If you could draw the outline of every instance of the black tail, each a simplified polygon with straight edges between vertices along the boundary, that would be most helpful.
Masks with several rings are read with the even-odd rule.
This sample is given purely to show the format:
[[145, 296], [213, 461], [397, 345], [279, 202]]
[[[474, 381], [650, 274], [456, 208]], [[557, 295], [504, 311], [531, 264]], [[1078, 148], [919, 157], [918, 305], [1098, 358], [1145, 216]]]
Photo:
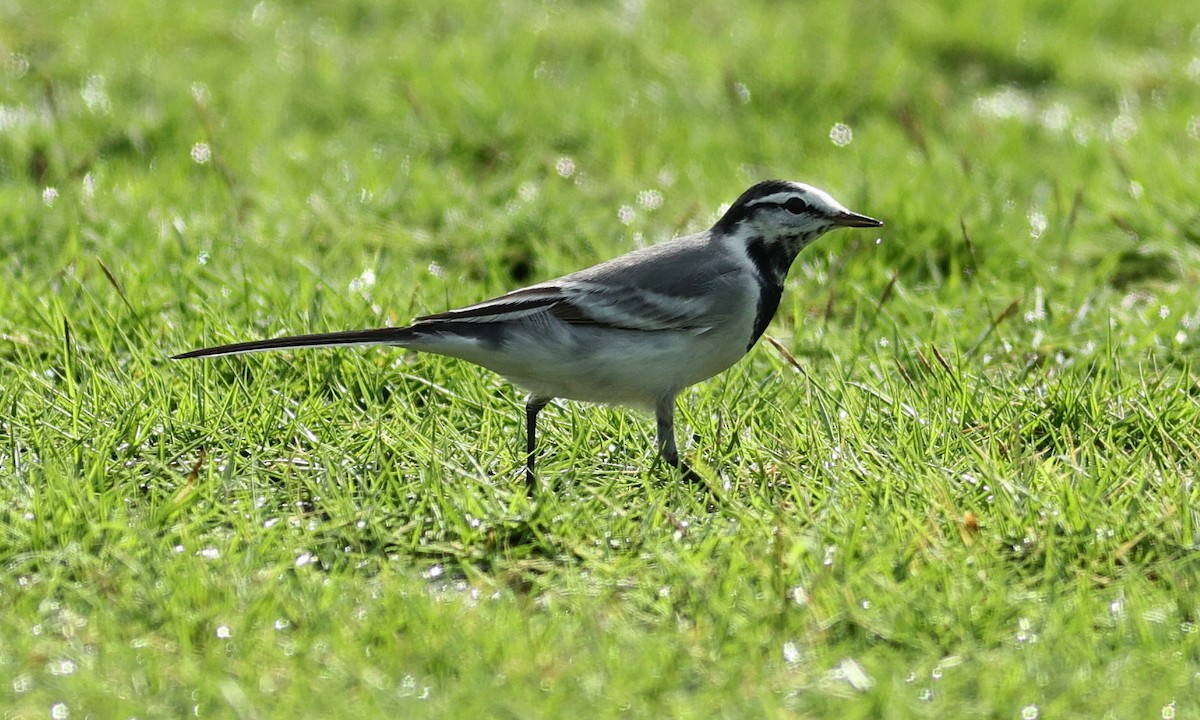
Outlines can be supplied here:
[[282, 349], [328, 347], [359, 345], [400, 344], [414, 336], [413, 327], [401, 327], [302, 335], [237, 343], [195, 350], [176, 355], [171, 359], [183, 359], [221, 356]]

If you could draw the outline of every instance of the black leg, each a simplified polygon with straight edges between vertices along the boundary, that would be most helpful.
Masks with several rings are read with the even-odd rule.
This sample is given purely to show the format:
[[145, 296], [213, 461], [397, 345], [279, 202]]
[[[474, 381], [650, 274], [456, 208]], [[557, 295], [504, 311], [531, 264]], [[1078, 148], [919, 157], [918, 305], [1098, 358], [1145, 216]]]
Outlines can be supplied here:
[[678, 452], [674, 432], [674, 398], [660, 400], [656, 406], [657, 439], [659, 454], [665, 462], [673, 467], [677, 467], [679, 463]]
[[674, 396], [659, 401], [656, 406], [657, 435], [659, 453], [661, 457], [668, 465], [679, 470], [686, 481], [691, 482], [699, 482], [703, 478], [679, 458], [674, 431]]
[[531, 494], [535, 491], [537, 486], [535, 474], [536, 444], [536, 419], [540, 411], [550, 402], [549, 398], [530, 396], [526, 402], [526, 479]]

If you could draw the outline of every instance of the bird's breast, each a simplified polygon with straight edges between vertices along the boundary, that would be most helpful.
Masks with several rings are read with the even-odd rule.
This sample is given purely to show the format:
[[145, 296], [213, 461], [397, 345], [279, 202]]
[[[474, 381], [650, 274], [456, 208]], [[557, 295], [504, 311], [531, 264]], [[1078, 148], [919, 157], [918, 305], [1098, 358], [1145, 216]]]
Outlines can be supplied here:
[[661, 398], [672, 396], [684, 388], [707, 379], [728, 368], [745, 354], [745, 343], [718, 329], [700, 333], [681, 331], [581, 331], [577, 329], [559, 342], [548, 342], [544, 334], [535, 342], [524, 343], [515, 335], [510, 341], [528, 348], [515, 363], [516, 353], [506, 353], [481, 364], [491, 368], [514, 383], [540, 396], [650, 408]]

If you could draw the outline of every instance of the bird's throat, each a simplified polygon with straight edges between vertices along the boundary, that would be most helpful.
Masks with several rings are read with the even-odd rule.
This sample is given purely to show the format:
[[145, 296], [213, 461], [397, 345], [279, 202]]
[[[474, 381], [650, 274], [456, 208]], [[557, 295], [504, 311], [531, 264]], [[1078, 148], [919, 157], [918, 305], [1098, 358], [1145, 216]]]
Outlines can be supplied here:
[[769, 238], [761, 237], [749, 240], [746, 245], [748, 256], [761, 283], [755, 319], [747, 349], [753, 346], [761, 336], [777, 311], [787, 275], [794, 260], [807, 243], [800, 239]]
[[746, 242], [747, 254], [760, 280], [764, 283], [782, 287], [791, 265], [799, 251], [793, 248], [793, 243], [782, 241], [776, 239], [756, 238]]
[[761, 286], [753, 328], [747, 346], [747, 352], [757, 342], [774, 316], [780, 303], [783, 287], [779, 285], [768, 283]]

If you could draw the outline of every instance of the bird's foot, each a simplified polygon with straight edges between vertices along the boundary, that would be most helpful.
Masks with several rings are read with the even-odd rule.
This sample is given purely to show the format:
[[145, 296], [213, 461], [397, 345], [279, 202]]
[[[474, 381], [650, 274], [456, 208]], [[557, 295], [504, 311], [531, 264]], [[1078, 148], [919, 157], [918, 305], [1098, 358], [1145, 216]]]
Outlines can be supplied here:
[[700, 484], [705, 482], [704, 477], [684, 461], [679, 460], [674, 467], [680, 474], [683, 481], [690, 484]]

